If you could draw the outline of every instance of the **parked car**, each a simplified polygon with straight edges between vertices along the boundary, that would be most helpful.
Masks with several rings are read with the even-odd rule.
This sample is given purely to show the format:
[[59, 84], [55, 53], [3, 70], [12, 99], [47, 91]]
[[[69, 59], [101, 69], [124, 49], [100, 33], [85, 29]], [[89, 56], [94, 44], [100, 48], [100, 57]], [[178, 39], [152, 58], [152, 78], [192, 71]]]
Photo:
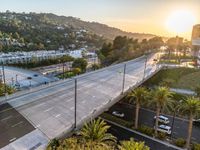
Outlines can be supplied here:
[[[158, 120], [160, 123], [169, 124], [170, 121], [168, 120], [170, 119], [162, 115], [161, 114], [158, 118]], [[156, 116], [154, 116], [154, 119], [156, 119]]]
[[34, 77], [38, 77], [38, 74], [34, 74]]
[[28, 80], [31, 80], [33, 78], [31, 77], [27, 77]]
[[118, 111], [114, 111], [113, 110], [112, 115], [116, 115], [115, 116], [123, 118], [124, 117], [124, 113]]
[[[166, 125], [159, 125], [157, 129], [157, 131], [159, 131], [165, 133], [169, 135], [171, 134], [171, 127]], [[155, 127], [154, 128], [155, 130]]]
[[153, 59], [153, 61], [157, 61], [157, 59]]
[[195, 120], [193, 121], [193, 125], [198, 126], [200, 126], [200, 119]]

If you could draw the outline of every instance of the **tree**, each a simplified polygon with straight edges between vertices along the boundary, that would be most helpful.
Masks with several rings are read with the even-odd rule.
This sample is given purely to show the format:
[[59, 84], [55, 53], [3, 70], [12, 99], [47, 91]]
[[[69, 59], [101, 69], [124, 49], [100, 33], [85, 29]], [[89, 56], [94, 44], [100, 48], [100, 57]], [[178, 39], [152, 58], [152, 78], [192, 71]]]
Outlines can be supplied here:
[[193, 119], [200, 113], [200, 102], [199, 100], [194, 98], [195, 97], [189, 97], [185, 100], [184, 100], [180, 106], [180, 109], [182, 113], [187, 115], [189, 118], [188, 134], [187, 140], [186, 143], [186, 148], [189, 149], [190, 145], [191, 138], [192, 134], [193, 123]]
[[162, 37], [156, 37], [158, 36], [154, 37], [148, 40], [149, 45], [151, 49], [157, 49], [161, 47], [164, 43], [162, 39]]
[[136, 103], [135, 118], [135, 129], [139, 128], [138, 127], [139, 109], [140, 111], [141, 104], [145, 102], [146, 100], [146, 98], [148, 94], [147, 90], [143, 87], [138, 87], [140, 88], [137, 88], [130, 93], [129, 96], [130, 97], [132, 98], [130, 100], [135, 102]]
[[79, 68], [75, 68], [71, 71], [75, 74], [73, 75], [77, 75], [81, 73], [81, 69]]
[[153, 98], [151, 102], [151, 103], [156, 104], [156, 116], [155, 129], [155, 133], [156, 137], [158, 133], [157, 131], [158, 125], [158, 118], [160, 114], [160, 113], [163, 109], [168, 107], [169, 105], [170, 107], [171, 101], [170, 96], [171, 98], [172, 94], [169, 90], [168, 88], [164, 87], [159, 87], [153, 91], [152, 92], [152, 98]]
[[116, 136], [115, 138], [112, 134], [108, 133], [107, 132], [110, 127], [110, 126], [107, 125], [102, 119], [98, 118], [99, 119], [93, 120], [90, 122], [86, 124], [85, 124], [80, 133], [85, 142], [90, 143], [92, 145], [101, 145], [105, 146], [110, 142], [111, 142], [115, 143], [116, 141]]
[[100, 65], [95, 63], [94, 65], [93, 63], [91, 67], [93, 71], [94, 70], [100, 69]]
[[84, 73], [86, 71], [87, 63], [88, 62], [84, 59], [82, 58], [78, 58], [76, 59], [75, 59], [72, 65], [73, 68], [80, 68]]
[[119, 147], [118, 145], [119, 150], [149, 150], [151, 149], [147, 146], [145, 146], [144, 142], [135, 142], [132, 138], [128, 141], [121, 141]]
[[195, 91], [197, 95], [198, 98], [200, 98], [200, 86], [197, 86], [195, 89]]

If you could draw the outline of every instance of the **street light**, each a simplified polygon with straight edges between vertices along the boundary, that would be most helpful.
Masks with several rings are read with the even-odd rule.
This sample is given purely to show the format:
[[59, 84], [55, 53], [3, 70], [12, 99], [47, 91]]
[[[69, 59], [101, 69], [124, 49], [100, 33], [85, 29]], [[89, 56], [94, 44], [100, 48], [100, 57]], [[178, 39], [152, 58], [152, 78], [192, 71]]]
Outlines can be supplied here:
[[2, 62], [2, 67], [3, 77], [4, 87], [5, 97], [7, 94], [7, 89], [5, 77], [5, 73], [4, 62]]
[[75, 93], [74, 97], [75, 95], [74, 100], [75, 100], [74, 103], [74, 129], [76, 129], [77, 125], [77, 80], [75, 77]]
[[143, 76], [143, 81], [145, 78], [146, 71], [147, 59], [147, 55], [145, 53], [145, 64]]
[[122, 89], [122, 95], [124, 93], [125, 81], [126, 69], [126, 64], [124, 64], [124, 69], [123, 76]]

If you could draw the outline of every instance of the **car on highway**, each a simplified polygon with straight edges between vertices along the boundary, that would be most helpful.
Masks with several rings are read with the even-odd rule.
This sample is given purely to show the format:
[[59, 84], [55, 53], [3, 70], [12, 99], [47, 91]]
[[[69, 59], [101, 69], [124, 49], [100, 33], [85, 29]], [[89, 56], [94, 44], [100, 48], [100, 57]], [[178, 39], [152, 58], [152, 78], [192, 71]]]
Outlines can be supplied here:
[[[168, 120], [170, 119], [162, 115], [161, 114], [158, 118], [158, 120], [160, 123], [169, 124], [170, 121]], [[156, 116], [154, 116], [154, 119], [156, 119]]]
[[[171, 127], [166, 125], [159, 125], [157, 129], [157, 131], [165, 133], [169, 135], [171, 134]], [[154, 128], [155, 130], [155, 127]]]
[[157, 60], [158, 59], [154, 59], [152, 60], [156, 62]]
[[118, 111], [114, 111], [113, 110], [112, 115], [123, 118], [124, 117], [124, 113]]
[[195, 120], [193, 121], [193, 125], [198, 126], [200, 126], [200, 119]]

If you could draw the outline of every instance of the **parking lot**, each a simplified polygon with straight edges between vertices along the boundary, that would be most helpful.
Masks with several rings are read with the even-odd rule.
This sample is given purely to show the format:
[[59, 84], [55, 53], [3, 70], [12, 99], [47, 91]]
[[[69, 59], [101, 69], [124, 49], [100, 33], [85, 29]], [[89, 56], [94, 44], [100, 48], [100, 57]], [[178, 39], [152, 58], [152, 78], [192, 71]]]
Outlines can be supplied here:
[[[37, 86], [43, 84], [47, 83], [52, 81], [52, 79], [48, 78], [37, 72], [36, 72], [29, 70], [13, 67], [6, 66], [4, 67], [5, 72], [5, 76], [6, 84], [13, 86], [17, 88], [21, 88]], [[2, 66], [0, 66], [0, 74], [3, 81], [3, 76]]]

